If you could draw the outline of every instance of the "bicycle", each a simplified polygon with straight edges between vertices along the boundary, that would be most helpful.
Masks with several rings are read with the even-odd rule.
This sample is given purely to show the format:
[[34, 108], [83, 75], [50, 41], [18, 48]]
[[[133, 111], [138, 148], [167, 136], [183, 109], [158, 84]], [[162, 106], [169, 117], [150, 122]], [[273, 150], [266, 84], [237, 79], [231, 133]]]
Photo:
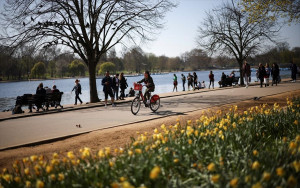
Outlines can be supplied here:
[[159, 109], [160, 105], [160, 99], [159, 95], [155, 94], [151, 96], [150, 97], [150, 103], [148, 106], [146, 99], [143, 94], [142, 92], [142, 88], [146, 85], [143, 86], [142, 84], [134, 83], [134, 90], [138, 91], [137, 95], [136, 96], [133, 100], [131, 104], [131, 112], [135, 115], [139, 112], [141, 105], [141, 100], [144, 103], [145, 107], [150, 107], [150, 109], [154, 112], [155, 112]]

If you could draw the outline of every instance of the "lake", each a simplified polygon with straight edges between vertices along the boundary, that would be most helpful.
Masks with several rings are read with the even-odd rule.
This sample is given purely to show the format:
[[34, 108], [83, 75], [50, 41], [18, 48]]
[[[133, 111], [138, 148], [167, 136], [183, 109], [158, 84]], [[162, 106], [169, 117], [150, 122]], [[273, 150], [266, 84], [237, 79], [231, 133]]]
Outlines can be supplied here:
[[[71, 92], [74, 86], [75, 79], [58, 79], [54, 80], [30, 81], [11, 82], [0, 83], [0, 111], [1, 111], [13, 108], [15, 104], [16, 97], [28, 93], [35, 93], [37, 86], [43, 81], [44, 87], [47, 86], [51, 88], [55, 84], [60, 91], [64, 92], [61, 103], [62, 105], [69, 104], [74, 104], [74, 100], [75, 96], [74, 92]], [[159, 94], [161, 93], [172, 92], [173, 88], [173, 73], [164, 74], [152, 75], [155, 85], [155, 92], [153, 93]], [[80, 83], [82, 87], [82, 94], [80, 97], [84, 103], [89, 101], [89, 78], [81, 78]], [[209, 83], [209, 71], [196, 71], [198, 77], [198, 81], [205, 81], [206, 87], [208, 87]], [[229, 70], [214, 70], [213, 72], [215, 76], [215, 87], [219, 87], [218, 82], [220, 79], [223, 71], [227, 76], [231, 73], [233, 69]], [[133, 83], [142, 79], [144, 77], [142, 76], [126, 77], [128, 85], [128, 87], [125, 92], [127, 94], [130, 88], [133, 87]], [[102, 90], [101, 79], [97, 79], [97, 87], [98, 95], [100, 99], [104, 100], [104, 94]], [[176, 72], [178, 79], [178, 90], [182, 92], [182, 87], [181, 74], [187, 76], [189, 72]], [[282, 78], [289, 77], [291, 72], [288, 70], [282, 70], [280, 73]], [[251, 80], [253, 83], [256, 79], [254, 70], [252, 70], [252, 75]], [[236, 76], [239, 76], [239, 72], [236, 72]], [[186, 91], [187, 89], [187, 82], [186, 84]]]

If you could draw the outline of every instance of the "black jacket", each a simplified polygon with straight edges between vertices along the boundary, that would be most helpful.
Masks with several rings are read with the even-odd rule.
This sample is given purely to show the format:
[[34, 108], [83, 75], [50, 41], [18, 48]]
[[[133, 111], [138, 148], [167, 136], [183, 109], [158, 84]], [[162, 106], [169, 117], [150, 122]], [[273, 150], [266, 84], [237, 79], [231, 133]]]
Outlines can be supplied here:
[[149, 76], [148, 79], [145, 79], [145, 78], [138, 82], [139, 83], [145, 82], [143, 83], [145, 83], [147, 88], [154, 91], [155, 87], [153, 80], [151, 76]]

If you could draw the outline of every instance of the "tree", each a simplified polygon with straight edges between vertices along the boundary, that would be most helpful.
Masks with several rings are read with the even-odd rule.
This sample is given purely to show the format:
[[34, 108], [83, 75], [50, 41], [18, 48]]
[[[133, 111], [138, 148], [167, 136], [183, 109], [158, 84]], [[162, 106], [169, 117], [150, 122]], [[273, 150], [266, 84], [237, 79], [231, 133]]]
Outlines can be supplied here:
[[68, 67], [69, 67], [69, 71], [71, 75], [71, 76], [75, 77], [73, 76], [84, 76], [85, 74], [85, 65], [79, 60], [75, 60], [71, 62]]
[[46, 67], [44, 63], [42, 62], [38, 62], [38, 64], [37, 62], [31, 70], [31, 75], [35, 78], [40, 78], [44, 77], [44, 76], [46, 72]]
[[268, 18], [272, 20], [276, 20], [283, 17], [287, 19], [288, 19], [289, 22], [299, 22], [300, 20], [300, 1], [298, 0], [242, 0], [241, 3], [243, 5], [245, 12], [246, 10], [249, 14], [251, 19], [251, 21], [255, 22], [260, 20], [263, 19]]
[[126, 0], [91, 0], [87, 1], [79, 0], [30, 0], [32, 1], [17, 0], [11, 1], [7, 0], [4, 6], [4, 11], [2, 11], [3, 28], [8, 28], [4, 37], [6, 42], [13, 46], [25, 43], [36, 43], [38, 47], [48, 48], [54, 45], [63, 45], [73, 50], [83, 61], [88, 67], [89, 74], [90, 96], [90, 102], [98, 102], [99, 100], [97, 93], [95, 69], [97, 64], [101, 58], [106, 52], [117, 44], [124, 44], [130, 41], [136, 43], [138, 39], [145, 40], [150, 40], [149, 34], [153, 34], [153, 31], [158, 28], [162, 28], [162, 19], [167, 11], [176, 5], [169, 0], [155, 0], [151, 1], [147, 0], [130, 1]]
[[50, 61], [48, 64], [47, 69], [48, 67], [48, 73], [49, 73], [51, 78], [53, 78], [55, 76], [56, 70], [56, 62], [54, 61]]
[[[212, 53], [222, 49], [222, 53], [233, 54], [240, 68], [240, 77], [242, 78], [242, 68], [243, 62], [250, 54], [255, 54], [258, 49], [267, 41], [273, 41], [272, 39], [275, 37], [278, 30], [276, 30], [275, 23], [265, 19], [254, 23], [250, 22], [248, 13], [244, 12], [232, 1], [231, 5], [228, 3], [223, 5], [222, 9], [216, 9], [209, 13], [207, 13], [207, 17], [199, 28], [198, 44], [206, 49]], [[241, 83], [243, 86], [244, 82], [241, 78]]]
[[139, 73], [143, 70], [147, 69], [148, 62], [145, 54], [141, 48], [139, 47], [133, 47], [131, 50], [124, 55], [124, 61], [125, 65], [124, 65], [127, 70], [133, 70], [137, 73]]
[[106, 62], [100, 65], [99, 75], [103, 75], [106, 71], [108, 71], [112, 73], [114, 73], [116, 69], [116, 67], [114, 63], [110, 62]]

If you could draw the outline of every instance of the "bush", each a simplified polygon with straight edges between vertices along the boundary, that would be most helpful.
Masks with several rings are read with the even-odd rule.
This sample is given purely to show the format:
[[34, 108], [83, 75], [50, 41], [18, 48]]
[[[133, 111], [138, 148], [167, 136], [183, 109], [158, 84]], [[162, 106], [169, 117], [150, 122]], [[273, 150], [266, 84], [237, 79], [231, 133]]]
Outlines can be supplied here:
[[54, 152], [52, 160], [45, 160], [43, 156], [33, 156], [14, 163], [12, 172], [4, 169], [0, 181], [1, 185], [5, 187], [22, 187], [26, 186], [49, 187], [214, 187], [274, 187], [278, 186], [287, 187], [296, 187], [300, 178], [300, 131], [299, 127], [300, 109], [300, 98], [292, 102], [288, 100], [287, 108], [282, 108], [275, 104], [271, 108], [266, 105], [258, 107], [253, 107], [239, 114], [235, 105], [226, 113], [219, 112], [209, 116], [203, 114], [196, 122], [188, 121], [185, 127], [178, 122], [173, 126], [162, 125], [160, 129], [155, 129], [153, 134], [144, 133], [139, 135], [137, 139], [133, 139], [126, 149], [117, 149], [113, 152], [110, 148], [101, 149], [98, 153], [92, 153], [88, 147], [81, 150], [78, 156], [71, 151], [65, 156], [60, 156]]

